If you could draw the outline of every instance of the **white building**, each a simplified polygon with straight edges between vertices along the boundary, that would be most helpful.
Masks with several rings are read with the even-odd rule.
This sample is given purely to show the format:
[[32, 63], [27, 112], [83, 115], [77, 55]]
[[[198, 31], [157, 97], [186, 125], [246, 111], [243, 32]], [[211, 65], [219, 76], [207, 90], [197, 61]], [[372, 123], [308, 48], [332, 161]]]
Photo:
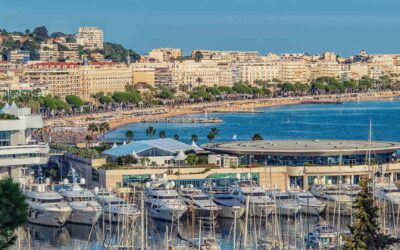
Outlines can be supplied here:
[[27, 167], [34, 165], [38, 165], [47, 164], [50, 150], [47, 143], [38, 142], [32, 139], [32, 130], [43, 128], [44, 124], [41, 115], [37, 114], [31, 114], [31, 108], [20, 108], [13, 102], [11, 106], [7, 104], [4, 106], [0, 112], [0, 179], [10, 177], [24, 184], [23, 170]]
[[76, 43], [83, 46], [84, 47], [90, 49], [103, 49], [103, 30], [97, 27], [79, 27], [79, 32], [76, 36]]
[[165, 166], [170, 166], [175, 164], [175, 160], [177, 155], [181, 152], [194, 150], [195, 151], [200, 149], [199, 146], [186, 144], [182, 142], [169, 138], [164, 138], [160, 139], [154, 139], [139, 141], [133, 141], [127, 144], [119, 146], [115, 146], [112, 148], [103, 152], [103, 155], [115, 160], [119, 157], [131, 155], [139, 160], [143, 158], [147, 158], [149, 160], [144, 164], [148, 165]]

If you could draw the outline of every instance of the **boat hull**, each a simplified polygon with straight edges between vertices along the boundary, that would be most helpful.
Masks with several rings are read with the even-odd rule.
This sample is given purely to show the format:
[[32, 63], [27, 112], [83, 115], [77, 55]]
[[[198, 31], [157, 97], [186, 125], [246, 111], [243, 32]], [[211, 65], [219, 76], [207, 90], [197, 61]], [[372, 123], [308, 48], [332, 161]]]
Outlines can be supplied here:
[[225, 206], [221, 205], [219, 206], [221, 209], [218, 216], [223, 218], [227, 218], [234, 219], [235, 217], [235, 212], [236, 214], [236, 218], [238, 218], [242, 217], [245, 213], [245, 208], [242, 206], [236, 206], [230, 207], [232, 206]]
[[273, 211], [275, 207], [274, 205], [261, 204], [257, 204], [251, 203], [249, 205], [249, 212], [248, 210], [249, 216], [264, 217], [268, 217]]
[[300, 208], [300, 213], [307, 215], [311, 215], [315, 216], [319, 215], [325, 211], [325, 205], [323, 206], [313, 206], [301, 205]]
[[29, 208], [29, 210], [28, 221], [31, 223], [43, 225], [60, 227], [64, 225], [67, 221], [72, 211], [73, 210], [42, 210], [33, 208]]
[[88, 210], [86, 209], [74, 209], [71, 214], [68, 220], [69, 222], [79, 224], [93, 225], [97, 223], [101, 215], [101, 210], [95, 209]]
[[191, 217], [192, 215], [193, 217], [192, 213], [194, 213], [194, 217], [197, 219], [206, 220], [215, 220], [218, 216], [221, 210], [220, 208], [216, 209], [197, 208], [193, 208], [189, 207], [187, 211], [187, 216]]
[[185, 213], [187, 209], [172, 209], [164, 207], [160, 207], [158, 208], [150, 208], [149, 207], [148, 212], [151, 218], [162, 220], [169, 221], [175, 221], [181, 218]]

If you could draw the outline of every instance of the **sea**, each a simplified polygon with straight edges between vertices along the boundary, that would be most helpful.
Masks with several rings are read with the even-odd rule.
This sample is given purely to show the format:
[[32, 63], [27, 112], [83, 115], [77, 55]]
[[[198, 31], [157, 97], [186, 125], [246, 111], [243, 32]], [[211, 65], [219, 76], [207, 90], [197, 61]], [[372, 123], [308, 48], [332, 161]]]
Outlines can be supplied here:
[[[355, 102], [345, 102], [341, 104], [314, 104], [281, 106], [261, 108], [252, 113], [214, 113], [207, 116], [223, 119], [223, 123], [213, 124], [202, 124], [140, 123], [130, 124], [108, 133], [104, 139], [111, 141], [124, 141], [126, 130], [133, 130], [135, 135], [134, 140], [144, 140], [148, 138], [145, 132], [150, 125], [158, 131], [153, 138], [157, 137], [160, 131], [164, 130], [169, 138], [177, 134], [182, 142], [190, 143], [192, 134], [198, 135], [198, 146], [208, 142], [207, 135], [212, 127], [217, 127], [219, 131], [216, 141], [242, 140], [248, 140], [256, 133], [260, 133], [265, 140], [281, 139], [349, 139], [368, 140], [370, 121], [372, 125], [372, 136], [373, 140], [400, 141], [400, 99], [396, 98], [389, 100], [374, 100]], [[68, 224], [60, 228], [52, 228], [36, 225], [26, 225], [23, 237], [23, 243], [28, 237], [30, 242], [30, 249], [112, 249], [120, 237], [119, 230], [108, 225], [99, 224], [93, 227], [81, 225]], [[351, 218], [345, 217], [339, 220], [328, 216], [321, 217], [307, 217], [303, 216], [279, 218], [279, 222], [270, 219], [250, 219], [248, 223], [250, 229], [248, 240], [251, 249], [259, 249], [258, 242], [262, 239], [278, 239], [283, 245], [285, 249], [305, 249], [304, 240], [304, 235], [314, 230], [320, 224], [330, 224], [341, 228], [344, 232]], [[210, 235], [216, 239], [222, 249], [233, 249], [233, 234], [238, 240], [236, 244], [243, 244], [244, 220], [239, 218], [236, 223], [231, 219], [217, 219], [212, 230], [203, 225], [202, 235]], [[185, 242], [180, 239], [176, 225], [161, 221], [149, 219], [146, 228], [147, 249], [166, 249], [166, 232], [168, 227], [168, 234], [169, 244], [178, 245]], [[190, 232], [191, 222], [183, 220], [180, 225], [181, 231]], [[185, 117], [204, 117], [206, 114], [192, 114]], [[138, 229], [133, 231], [138, 243], [140, 235]], [[26, 245], [22, 244], [22, 249], [29, 249]], [[134, 248], [139, 248], [141, 244], [137, 244]], [[199, 220], [194, 227], [198, 228]], [[236, 234], [233, 232], [236, 224]], [[16, 244], [13, 249], [19, 249]]]
[[[122, 141], [127, 140], [124, 133], [128, 130], [133, 130], [135, 135], [134, 140], [144, 140], [149, 139], [145, 132], [149, 126], [155, 127], [156, 133], [152, 138], [157, 138], [160, 131], [165, 131], [168, 137], [172, 137], [177, 134], [182, 142], [190, 143], [192, 134], [198, 135], [198, 145], [209, 143], [207, 136], [211, 129], [216, 127], [219, 131], [215, 141], [220, 142], [234, 140], [250, 140], [255, 133], [260, 133], [265, 140], [283, 139], [346, 139], [367, 140], [369, 133], [369, 124], [372, 123], [372, 138], [375, 140], [400, 141], [400, 98], [388, 100], [374, 100], [355, 102], [345, 102], [341, 104], [313, 104], [278, 106], [261, 108], [251, 113], [217, 113], [207, 114], [209, 118], [215, 117], [224, 121], [216, 124], [170, 123], [138, 123], [130, 124], [110, 132], [105, 136], [105, 140], [116, 141]], [[205, 117], [206, 114], [191, 114], [184, 117]]]

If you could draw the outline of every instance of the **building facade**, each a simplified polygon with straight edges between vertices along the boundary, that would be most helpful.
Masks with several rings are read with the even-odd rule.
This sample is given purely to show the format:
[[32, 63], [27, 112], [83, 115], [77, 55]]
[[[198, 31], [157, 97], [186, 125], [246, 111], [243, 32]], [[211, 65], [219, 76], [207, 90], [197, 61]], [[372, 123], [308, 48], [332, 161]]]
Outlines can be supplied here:
[[85, 48], [94, 50], [97, 49], [103, 49], [103, 30], [97, 27], [80, 27], [79, 30], [78, 34], [76, 36], [76, 43], [84, 47]]

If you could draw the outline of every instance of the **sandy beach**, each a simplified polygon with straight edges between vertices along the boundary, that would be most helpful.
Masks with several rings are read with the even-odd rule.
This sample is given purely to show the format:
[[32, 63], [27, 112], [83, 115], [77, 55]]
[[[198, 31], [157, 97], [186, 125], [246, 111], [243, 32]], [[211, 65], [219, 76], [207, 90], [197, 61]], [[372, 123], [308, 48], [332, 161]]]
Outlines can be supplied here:
[[[391, 92], [383, 92], [356, 94], [328, 95], [295, 97], [268, 98], [245, 100], [240, 100], [224, 101], [205, 103], [197, 103], [178, 106], [155, 107], [150, 109], [140, 110], [140, 115], [136, 114], [138, 110], [119, 110], [115, 111], [77, 116], [72, 116], [46, 120], [46, 125], [52, 128], [51, 137], [53, 142], [74, 143], [83, 141], [86, 134], [84, 131], [87, 125], [91, 122], [99, 123], [104, 122], [108, 122], [111, 130], [119, 128], [128, 124], [146, 121], [158, 118], [163, 118], [198, 113], [211, 112], [252, 112], [256, 108], [277, 106], [301, 104], [306, 103], [326, 103], [352, 101], [370, 100], [379, 99], [386, 99], [400, 96], [400, 92], [395, 91]], [[98, 133], [96, 136], [101, 137]]]

